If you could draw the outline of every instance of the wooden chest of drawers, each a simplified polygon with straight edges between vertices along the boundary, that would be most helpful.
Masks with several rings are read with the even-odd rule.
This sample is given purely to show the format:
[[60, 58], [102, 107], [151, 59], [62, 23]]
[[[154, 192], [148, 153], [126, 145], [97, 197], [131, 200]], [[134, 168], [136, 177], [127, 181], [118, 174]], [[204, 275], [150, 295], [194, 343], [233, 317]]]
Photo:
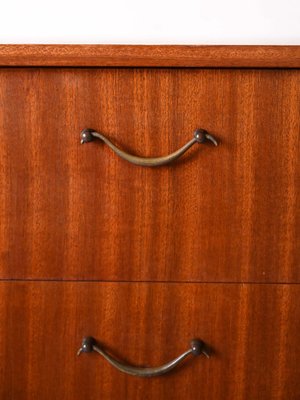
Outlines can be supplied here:
[[[0, 314], [1, 318], [0, 339], [0, 399], [229, 399], [300, 399], [300, 291], [299, 200], [300, 184], [299, 145], [300, 121], [300, 47], [94, 46], [0, 46]], [[189, 356], [170, 373], [159, 377], [141, 378], [120, 372], [95, 353], [75, 356], [84, 336], [93, 336], [103, 349], [127, 365], [154, 366], [163, 364], [188, 349], [191, 338], [201, 339], [210, 358]], [[217, 147], [210, 141], [196, 143], [179, 158], [167, 165], [150, 168], [126, 162], [94, 135], [91, 143], [81, 144], [81, 132], [87, 128], [100, 133], [126, 153], [146, 157], [169, 155], [192, 139], [196, 128], [202, 129], [219, 143]]]

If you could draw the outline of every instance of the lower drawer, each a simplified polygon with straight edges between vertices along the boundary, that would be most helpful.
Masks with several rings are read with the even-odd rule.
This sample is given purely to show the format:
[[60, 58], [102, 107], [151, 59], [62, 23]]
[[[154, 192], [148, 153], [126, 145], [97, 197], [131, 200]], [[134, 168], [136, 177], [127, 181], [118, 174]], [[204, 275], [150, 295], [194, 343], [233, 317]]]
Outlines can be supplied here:
[[[300, 399], [300, 347], [299, 343], [300, 321], [300, 285], [245, 284], [107, 283], [75, 282], [0, 282], [0, 398], [5, 400], [16, 399], [70, 400], [109, 399], [199, 399], [281, 399]], [[211, 357], [189, 357], [169, 374], [154, 378], [141, 378], [127, 375], [118, 371], [99, 355], [94, 352], [76, 357], [83, 336], [92, 335], [109, 349], [115, 356], [130, 364], [153, 366], [163, 364], [186, 350], [190, 339], [201, 338], [211, 347]]]

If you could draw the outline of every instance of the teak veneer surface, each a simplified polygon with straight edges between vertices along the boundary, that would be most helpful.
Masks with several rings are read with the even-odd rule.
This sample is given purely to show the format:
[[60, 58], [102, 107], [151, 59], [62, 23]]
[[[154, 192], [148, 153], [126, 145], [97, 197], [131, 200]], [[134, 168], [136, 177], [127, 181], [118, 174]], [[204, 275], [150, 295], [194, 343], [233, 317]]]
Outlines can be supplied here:
[[[0, 278], [5, 279], [76, 279], [142, 281], [257, 282], [300, 282], [299, 207], [300, 173], [299, 156], [300, 106], [300, 72], [292, 69], [204, 69], [98, 68], [92, 69], [44, 68], [1, 68], [0, 73], [0, 221]], [[80, 131], [88, 127], [101, 131], [122, 148], [134, 154], [149, 156], [168, 154], [191, 139], [195, 128], [202, 127], [219, 139], [219, 148], [208, 144], [194, 146], [181, 160], [166, 167], [152, 169], [134, 166], [119, 158], [101, 142], [80, 145]]]
[[[111, 400], [115, 399], [146, 400], [298, 400], [300, 396], [300, 247], [299, 166], [300, 97], [300, 46], [113, 46], [91, 45], [0, 45], [0, 400]], [[119, 373], [96, 353], [75, 357], [83, 336], [94, 337], [119, 359], [140, 366], [158, 366], [184, 352], [192, 338], [203, 339], [210, 348], [211, 358], [200, 357], [188, 360], [170, 374], [159, 378], [143, 379]], [[196, 145], [180, 160], [166, 167], [151, 169], [134, 166], [120, 159], [100, 141], [80, 145], [80, 131], [85, 128], [93, 128], [103, 133], [121, 148], [135, 155], [156, 156], [171, 153], [191, 139], [195, 128], [204, 128], [218, 139], [220, 146]]]
[[[150, 399], [254, 400], [298, 400], [300, 396], [299, 378], [300, 370], [300, 346], [299, 341], [300, 319], [300, 285], [241, 284], [195, 284], [36, 282], [0, 282], [0, 314], [5, 322], [0, 325], [0, 398], [7, 400], [94, 400], [128, 399], [133, 400]], [[212, 349], [211, 358], [199, 357], [189, 359], [172, 373], [158, 378], [146, 379], [126, 375], [114, 369], [98, 353], [86, 354], [76, 357], [76, 351], [80, 347], [82, 338], [91, 334], [116, 356], [130, 363], [143, 366], [160, 365], [187, 350], [190, 339], [197, 337], [205, 341]]]

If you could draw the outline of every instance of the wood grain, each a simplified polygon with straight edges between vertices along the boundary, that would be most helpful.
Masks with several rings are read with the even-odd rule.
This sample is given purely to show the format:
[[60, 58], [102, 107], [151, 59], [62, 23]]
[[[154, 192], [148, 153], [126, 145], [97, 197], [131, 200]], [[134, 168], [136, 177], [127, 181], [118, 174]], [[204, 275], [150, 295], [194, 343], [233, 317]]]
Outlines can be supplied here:
[[[300, 110], [300, 73], [296, 70], [140, 69], [10, 69], [0, 70], [0, 186], [0, 277], [4, 279], [82, 279], [140, 281], [265, 282], [300, 282], [299, 202], [300, 176], [299, 154]], [[194, 147], [182, 160], [167, 167], [150, 169], [134, 166], [115, 156], [109, 148], [98, 141], [80, 146], [80, 131], [88, 126], [103, 132], [123, 149], [135, 154], [148, 156], [166, 154], [178, 148], [190, 139], [196, 127], [205, 128], [219, 139], [220, 146], [201, 145]]]
[[249, 67], [300, 68], [300, 46], [220, 46], [156, 45], [39, 45], [0, 45], [0, 66], [106, 66], [165, 67]]
[[[224, 400], [228, 399], [295, 400], [300, 397], [300, 347], [299, 343], [300, 315], [300, 285], [182, 284], [94, 283], [0, 282], [0, 366], [0, 398], [7, 400], [58, 399], [62, 400], [103, 399], [183, 399]], [[199, 337], [212, 347], [214, 352], [209, 361], [204, 357], [191, 359], [173, 373], [159, 378], [145, 379], [128, 376], [117, 371], [97, 354], [83, 354], [77, 359], [76, 354], [84, 335], [93, 335], [121, 359], [139, 365], [159, 365], [187, 349], [190, 338]]]

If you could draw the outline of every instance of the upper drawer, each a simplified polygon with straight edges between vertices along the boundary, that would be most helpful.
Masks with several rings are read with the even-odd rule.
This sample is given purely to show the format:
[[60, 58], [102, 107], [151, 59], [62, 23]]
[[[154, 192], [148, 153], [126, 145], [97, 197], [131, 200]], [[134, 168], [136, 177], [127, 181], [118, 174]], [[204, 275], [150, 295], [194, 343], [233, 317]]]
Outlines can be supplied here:
[[[0, 73], [0, 155], [1, 159], [0, 180], [0, 278], [48, 278], [113, 280], [295, 282], [300, 281], [299, 226], [299, 181], [300, 79], [299, 70], [251, 69], [77, 68], [1, 68]], [[138, 155], [148, 156], [169, 154], [190, 140], [196, 127], [205, 129], [219, 140], [220, 146], [196, 145], [177, 162], [164, 167], [148, 168], [133, 165], [119, 158], [101, 142], [80, 145], [80, 131], [85, 128], [93, 128], [104, 133], [121, 148]]]

